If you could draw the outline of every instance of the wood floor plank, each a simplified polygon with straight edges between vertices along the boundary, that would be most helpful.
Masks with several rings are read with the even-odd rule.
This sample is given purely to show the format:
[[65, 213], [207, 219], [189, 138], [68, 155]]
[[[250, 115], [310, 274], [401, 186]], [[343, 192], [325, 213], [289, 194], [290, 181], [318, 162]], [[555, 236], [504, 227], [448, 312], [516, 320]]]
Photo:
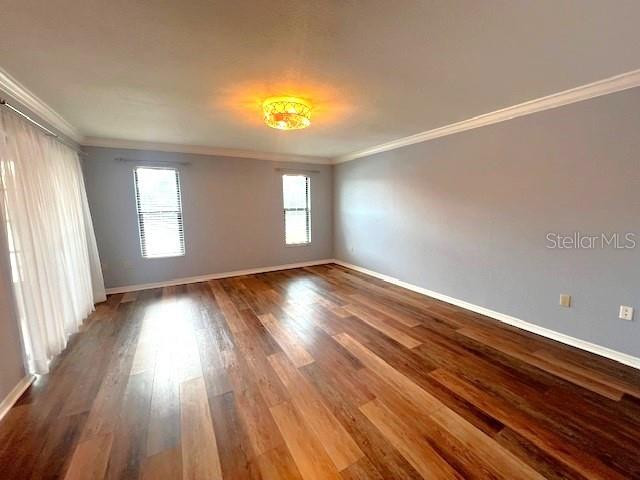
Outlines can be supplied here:
[[500, 466], [502, 472], [508, 472], [516, 469], [520, 471], [519, 478], [536, 479], [542, 478], [523, 463], [500, 447], [480, 430], [450, 409], [434, 396], [427, 392], [396, 370], [375, 354], [346, 334], [340, 334], [336, 339], [358, 357], [370, 371], [387, 383], [394, 391], [400, 393], [416, 412], [422, 412], [446, 428], [469, 448], [472, 444], [476, 448], [481, 448], [488, 457], [493, 459], [492, 463]]
[[240, 314], [227, 293], [222, 287], [219, 281], [214, 280], [209, 282], [209, 284], [214, 295], [216, 301], [224, 315], [227, 322], [232, 332], [245, 331], [247, 328]]
[[185, 325], [178, 331], [174, 331], [171, 343], [164, 351], [165, 358], [168, 357], [173, 364], [177, 381], [181, 382], [202, 377], [202, 369], [196, 336], [197, 332], [192, 329], [191, 326]]
[[444, 408], [430, 414], [430, 417], [454, 436], [469, 450], [476, 450], [484, 458], [485, 462], [489, 464], [505, 478], [517, 478], [535, 480], [543, 480], [544, 477], [531, 468], [524, 462], [507, 450], [503, 448], [488, 436], [448, 408]]
[[269, 408], [272, 414], [301, 475], [304, 480], [313, 480], [336, 479], [340, 478], [337, 470], [322, 447], [322, 443], [316, 437], [312, 431], [307, 428], [304, 421], [289, 402], [284, 402], [279, 405]]
[[409, 462], [424, 478], [443, 479], [459, 479], [463, 478], [425, 442], [418, 431], [387, 408], [378, 400], [374, 400], [360, 407], [360, 408], [370, 421], [378, 428], [394, 447], [398, 449]]
[[328, 314], [326, 310], [322, 307], [317, 305], [301, 305], [295, 302], [287, 301], [282, 306], [283, 311], [292, 318], [302, 322], [309, 322], [326, 333], [331, 336], [339, 333], [343, 333], [344, 329], [340, 320], [342, 317], [337, 317], [333, 314]]
[[149, 424], [147, 436], [147, 446], [146, 451], [148, 457], [169, 449], [174, 448], [179, 445], [180, 439], [180, 391], [178, 379], [171, 364], [171, 358], [168, 356], [161, 359], [155, 367], [149, 414]]
[[256, 342], [252, 336], [240, 332], [235, 335], [236, 342], [246, 361], [249, 369], [252, 371], [257, 381], [258, 387], [263, 397], [269, 406], [274, 406], [282, 402], [287, 399], [283, 386], [281, 382], [270, 367], [265, 353]]
[[77, 445], [65, 476], [65, 480], [99, 480], [104, 478], [105, 473], [110, 454], [113, 437], [113, 433], [107, 433], [82, 441]]
[[417, 315], [411, 315], [398, 308], [393, 308], [382, 302], [377, 301], [370, 296], [366, 296], [361, 294], [353, 294], [348, 296], [354, 302], [361, 305], [365, 305], [386, 315], [392, 318], [398, 322], [408, 327], [415, 327], [421, 325], [421, 322]]
[[303, 348], [300, 342], [292, 333], [282, 326], [278, 320], [271, 314], [259, 315], [260, 320], [276, 341], [288, 357], [289, 357], [296, 367], [301, 367], [309, 364], [314, 361], [313, 357]]
[[[232, 349], [227, 352], [226, 373], [229, 379], [238, 413], [248, 438], [250, 449], [247, 453], [250, 458], [254, 458], [282, 444], [283, 440], [278, 431], [268, 408], [268, 404], [261, 392], [258, 377], [239, 349]], [[265, 367], [270, 368], [265, 358]], [[279, 382], [274, 372], [273, 377]]]
[[357, 288], [389, 300], [397, 302], [402, 305], [405, 305], [416, 308], [426, 308], [433, 307], [434, 301], [426, 297], [416, 298], [411, 292], [404, 290], [400, 292], [388, 284], [379, 285], [376, 280], [369, 277], [365, 278], [360, 277], [358, 273], [351, 270], [342, 270], [338, 268], [334, 270], [330, 273], [338, 278], [343, 279]]
[[56, 478], [63, 478], [66, 470], [69, 464], [69, 460], [80, 435], [87, 413], [82, 413], [74, 415], [58, 417], [52, 424], [33, 465], [33, 469], [32, 478], [45, 478], [49, 477]]
[[[579, 473], [591, 478], [608, 479], [621, 479], [625, 477], [591, 455], [568, 444], [554, 432], [541, 428], [537, 428], [529, 422], [527, 418], [515, 409], [501, 403], [484, 394], [473, 386], [465, 382], [443, 370], [439, 370], [430, 374], [446, 386], [493, 415], [511, 428]], [[449, 418], [443, 417], [442, 422], [448, 422]]]
[[197, 378], [183, 382], [180, 387], [181, 410], [182, 458], [182, 474], [184, 480], [222, 480], [222, 475], [220, 461], [217, 449], [217, 444], [208, 403], [206, 387], [202, 378]]
[[[333, 413], [340, 421], [351, 436], [356, 442], [376, 471], [380, 472], [383, 478], [421, 479], [422, 477], [382, 435], [378, 429], [366, 418], [358, 407], [376, 398], [370, 391], [369, 397], [360, 401], [341, 386], [343, 382], [337, 379], [332, 370], [323, 370], [319, 364], [315, 363], [304, 368], [304, 373], [331, 407]], [[354, 476], [362, 469], [353, 465], [340, 473], [344, 476], [348, 476], [345, 472], [350, 471]], [[370, 382], [368, 378], [364, 378], [365, 368], [358, 372], [368, 386]]]
[[419, 341], [390, 324], [378, 315], [362, 306], [352, 305], [350, 304], [343, 307], [345, 310], [400, 344], [411, 349], [419, 346], [422, 343]]
[[397, 343], [385, 335], [352, 317], [343, 320], [344, 332], [376, 354], [379, 357], [383, 359], [397, 370], [409, 377], [413, 377], [417, 378], [424, 377], [426, 373], [437, 368], [438, 364], [425, 357], [418, 354], [423, 345], [413, 349], [399, 348]]
[[[619, 403], [610, 401], [584, 390], [573, 391], [573, 395], [568, 397], [560, 393], [565, 391], [556, 389], [538, 392], [534, 389], [517, 387], [519, 382], [512, 379], [489, 375], [484, 372], [466, 371], [458, 369], [454, 372], [446, 370], [449, 378], [462, 381], [464, 385], [471, 385], [476, 392], [482, 392], [484, 399], [491, 400], [492, 404], [506, 407], [508, 412], [513, 412], [512, 419], [522, 421], [526, 428], [554, 441], [558, 445], [567, 442], [578, 451], [589, 452], [605, 464], [618, 468], [624, 465], [623, 470], [632, 472], [640, 467], [635, 457], [628, 456], [629, 446], [634, 444], [633, 436], [627, 436], [627, 426], [625, 422], [602, 423], [602, 414], [609, 408], [614, 407]], [[585, 394], [598, 398], [597, 403], [585, 409], [583, 399]], [[476, 409], [485, 409], [483, 403], [472, 400]], [[569, 410], [566, 405], [573, 405]], [[436, 377], [437, 371], [431, 374]]]
[[368, 458], [365, 457], [341, 472], [340, 473], [343, 480], [385, 480], [382, 475]]
[[429, 411], [434, 411], [443, 407], [443, 403], [410, 380], [368, 349], [347, 334], [339, 334], [334, 337], [337, 341], [358, 358], [365, 366], [385, 380], [393, 388], [397, 389], [405, 395], [414, 404]]
[[313, 387], [282, 353], [270, 355], [268, 360], [288, 390], [293, 404], [309, 426], [313, 430], [336, 467], [340, 471], [358, 461], [364, 455], [340, 423], [324, 404], [320, 396]]
[[337, 304], [321, 296], [317, 296], [316, 303], [330, 311], [335, 315], [341, 318], [344, 318], [350, 315], [350, 313], [344, 309], [344, 306], [337, 305]]
[[276, 447], [282, 443], [282, 439], [276, 428], [272, 417], [267, 409], [267, 405], [257, 388], [253, 386], [245, 389], [235, 389], [234, 394], [239, 410], [239, 414], [246, 429], [252, 449], [251, 455], [254, 457], [259, 455]]
[[130, 310], [126, 308], [117, 311], [114, 321], [125, 324], [118, 334], [117, 344], [111, 357], [97, 394], [92, 405], [88, 418], [83, 430], [82, 438], [87, 439], [100, 434], [112, 432], [117, 425], [125, 390], [129, 380], [129, 376], [141, 327], [141, 322], [136, 322], [135, 318], [138, 313], [136, 309]]
[[302, 480], [302, 477], [289, 451], [284, 444], [259, 456], [256, 461], [260, 473], [263, 480]]
[[614, 388], [576, 372], [566, 368], [562, 365], [527, 352], [516, 342], [505, 339], [497, 339], [477, 329], [467, 328], [459, 330], [459, 333], [492, 346], [541, 369], [551, 373], [575, 384], [598, 393], [608, 398], [615, 400], [621, 400], [623, 392], [620, 389]]
[[109, 479], [124, 478], [134, 478], [139, 475], [142, 462], [146, 456], [146, 439], [148, 424], [148, 408], [150, 401], [153, 378], [150, 373], [142, 373], [134, 376], [130, 375], [122, 402], [111, 448], [109, 461], [105, 478]]
[[232, 391], [219, 396], [209, 397], [210, 414], [213, 420], [223, 478], [252, 480], [261, 478], [258, 469], [252, 458], [253, 453], [251, 445], [238, 411], [239, 407], [236, 402]]
[[141, 480], [179, 480], [183, 478], [182, 474], [181, 451], [180, 447], [175, 447], [155, 454], [145, 459], [142, 469]]
[[[628, 411], [625, 407], [624, 397], [621, 402], [603, 402], [600, 395], [583, 396], [577, 397], [574, 392], [568, 385], [551, 389], [544, 393], [543, 403], [558, 412], [558, 416], [570, 415], [572, 419], [576, 417], [594, 429], [593, 436], [605, 436], [609, 439], [620, 441], [627, 445], [631, 445], [640, 450], [640, 438], [637, 434], [640, 430], [640, 410]], [[567, 409], [565, 405], [572, 405], [571, 410]]]
[[523, 460], [547, 479], [552, 479], [573, 480], [578, 479], [582, 480], [586, 478], [556, 459], [543, 450], [539, 448], [517, 433], [509, 428], [505, 428], [494, 437], [496, 441]]
[[156, 347], [152, 342], [146, 341], [140, 341], [137, 347], [130, 375], [135, 375], [146, 372], [153, 369], [155, 365], [156, 353]]
[[445, 405], [441, 408], [429, 410], [416, 403], [401, 390], [388, 387], [381, 377], [370, 370], [364, 370], [361, 375], [379, 400], [406, 423], [419, 430], [435, 451], [465, 478], [539, 479], [541, 477], [523, 461], [495, 442], [492, 437]]
[[[622, 380], [599, 372], [582, 363], [578, 363], [576, 359], [572, 361], [566, 361], [547, 350], [538, 350], [533, 353], [533, 355], [544, 360], [546, 364], [555, 364], [559, 366], [563, 372], [570, 372], [577, 376], [579, 381], [585, 378], [597, 384], [612, 388], [614, 392], [624, 392], [637, 398], [640, 398], [640, 384]], [[613, 400], [619, 400], [618, 395], [614, 394]]]
[[621, 367], [620, 363], [612, 359], [594, 355], [587, 351], [581, 350], [577, 348], [570, 348], [558, 342], [549, 340], [543, 344], [538, 345], [534, 352], [543, 350], [551, 354], [555, 357], [563, 361], [583, 366], [588, 366], [589, 370], [602, 374], [605, 378], [618, 380], [635, 388], [640, 387], [640, 369]]
[[[372, 400], [376, 397], [362, 379], [361, 368], [347, 367], [340, 363], [331, 361], [327, 362], [322, 361], [313, 363], [299, 370], [304, 373], [307, 378], [313, 378], [317, 388], [317, 383], [324, 383], [330, 381], [339, 389], [341, 393], [349, 398], [351, 405], [359, 406]], [[334, 375], [337, 370], [341, 371], [341, 375]]]
[[141, 330], [132, 365], [130, 375], [134, 375], [155, 369], [156, 355], [159, 345], [159, 335], [158, 330], [162, 331], [162, 327], [156, 324], [164, 322], [159, 322], [155, 319], [145, 317], [142, 323]]

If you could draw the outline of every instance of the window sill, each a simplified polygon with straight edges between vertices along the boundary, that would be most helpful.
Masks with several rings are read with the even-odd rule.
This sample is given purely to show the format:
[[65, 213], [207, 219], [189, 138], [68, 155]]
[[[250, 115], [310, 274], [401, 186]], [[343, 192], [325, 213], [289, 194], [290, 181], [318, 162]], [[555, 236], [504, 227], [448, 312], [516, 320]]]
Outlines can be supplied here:
[[187, 255], [185, 254], [180, 254], [176, 255], [172, 255], [154, 256], [142, 256], [140, 257], [144, 260], [152, 260], [176, 258], [184, 257]]
[[313, 244], [310, 242], [308, 243], [290, 244], [285, 244], [285, 248], [306, 247], [310, 246]]

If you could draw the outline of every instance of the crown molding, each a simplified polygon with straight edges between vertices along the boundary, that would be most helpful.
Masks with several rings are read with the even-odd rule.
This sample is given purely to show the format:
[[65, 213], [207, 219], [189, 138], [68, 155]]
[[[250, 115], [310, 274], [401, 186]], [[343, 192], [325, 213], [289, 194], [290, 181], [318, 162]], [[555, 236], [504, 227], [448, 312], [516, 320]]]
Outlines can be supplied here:
[[176, 144], [156, 142], [148, 142], [118, 139], [94, 137], [85, 137], [81, 142], [82, 146], [102, 147], [107, 148], [125, 149], [168, 152], [231, 157], [262, 160], [280, 162], [294, 162], [299, 163], [322, 164], [330, 165], [331, 161], [329, 158], [321, 157], [274, 153], [249, 150], [221, 148], [205, 146]]
[[64, 135], [77, 142], [82, 141], [82, 136], [78, 130], [47, 104], [0, 67], [0, 89], [27, 108], [45, 122]]
[[375, 154], [431, 140], [453, 134], [509, 120], [531, 114], [640, 86], [640, 69], [635, 70], [560, 92], [501, 109], [458, 122], [388, 142], [334, 158], [273, 153], [249, 150], [221, 148], [197, 145], [188, 145], [92, 137], [83, 137], [78, 130], [53, 109], [0, 67], [0, 89], [27, 108], [45, 122], [64, 135], [82, 145], [102, 147], [210, 155], [288, 162], [319, 164], [338, 164]]
[[468, 130], [494, 124], [527, 115], [613, 93], [640, 86], [640, 69], [638, 69], [588, 84], [525, 102], [431, 130], [426, 131], [351, 153], [333, 158], [333, 164], [339, 164], [359, 158], [427, 141]]

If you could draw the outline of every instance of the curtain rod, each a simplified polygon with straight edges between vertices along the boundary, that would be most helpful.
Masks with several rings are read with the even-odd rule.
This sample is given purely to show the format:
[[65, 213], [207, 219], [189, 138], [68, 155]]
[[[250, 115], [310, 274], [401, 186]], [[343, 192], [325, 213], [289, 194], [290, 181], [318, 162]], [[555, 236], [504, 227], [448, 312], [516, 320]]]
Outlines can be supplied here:
[[177, 165], [188, 166], [192, 164], [190, 162], [182, 161], [160, 160], [133, 159], [121, 157], [116, 157], [115, 160], [122, 162], [130, 162], [144, 164], [158, 164]]
[[294, 168], [286, 168], [278, 167], [274, 169], [279, 172], [288, 172], [293, 174], [296, 173], [301, 173], [299, 174], [308, 173], [321, 173], [320, 170], [310, 170]]
[[52, 137], [59, 138], [59, 136], [20, 110], [10, 104], [4, 99], [0, 99], [0, 104], [10, 109], [25, 119], [45, 132], [45, 134]]
[[32, 118], [27, 114], [22, 111], [9, 103], [4, 99], [0, 98], [0, 105], [6, 107], [16, 114], [28, 121], [28, 122], [42, 130], [46, 135], [53, 138], [57, 141], [65, 145], [73, 150], [80, 155], [86, 155], [84, 152], [80, 151], [75, 147], [66, 142], [63, 138], [40, 123]]

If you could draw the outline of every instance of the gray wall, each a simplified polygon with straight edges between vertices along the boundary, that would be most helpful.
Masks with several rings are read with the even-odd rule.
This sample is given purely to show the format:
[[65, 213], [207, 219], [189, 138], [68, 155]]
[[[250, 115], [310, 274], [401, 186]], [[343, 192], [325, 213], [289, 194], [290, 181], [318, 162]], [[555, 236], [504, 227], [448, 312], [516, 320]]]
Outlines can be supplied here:
[[[342, 164], [334, 168], [334, 247], [337, 258], [484, 307], [597, 344], [640, 357], [640, 137], [640, 89], [634, 89], [422, 143]], [[635, 232], [638, 245], [634, 250], [554, 250], [545, 248], [547, 232]], [[634, 322], [617, 319], [621, 304], [636, 307]], [[573, 306], [569, 309], [557, 306], [560, 292], [573, 295]]]
[[[322, 259], [332, 257], [332, 192], [331, 167], [326, 165], [289, 164], [258, 160], [160, 152], [85, 147], [84, 169], [86, 185], [106, 286], [113, 287], [157, 282], [179, 278]], [[140, 254], [132, 169], [139, 164], [152, 164], [159, 161], [186, 162], [190, 165], [173, 165], [180, 169], [186, 249], [185, 257], [161, 259], [143, 259]], [[319, 171], [310, 174], [312, 185], [312, 245], [291, 247], [284, 246], [281, 173], [275, 167]], [[115, 158], [124, 158], [131, 161], [119, 161]]]
[[25, 375], [24, 364], [18, 322], [18, 316], [16, 312], [12, 289], [6, 234], [3, 223], [0, 227], [0, 403]]

